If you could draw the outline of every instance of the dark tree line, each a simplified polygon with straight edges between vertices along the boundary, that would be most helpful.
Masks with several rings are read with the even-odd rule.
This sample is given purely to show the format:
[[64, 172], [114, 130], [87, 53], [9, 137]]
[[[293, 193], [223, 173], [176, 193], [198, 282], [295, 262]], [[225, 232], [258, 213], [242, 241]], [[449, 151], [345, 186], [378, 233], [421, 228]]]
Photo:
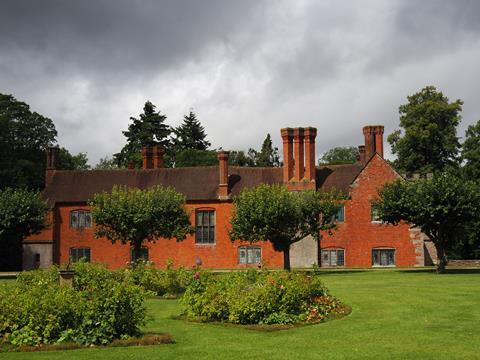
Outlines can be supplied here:
[[[165, 158], [167, 166], [172, 167], [201, 166], [209, 166], [218, 164], [216, 149], [210, 149], [211, 143], [207, 139], [205, 129], [193, 111], [183, 117], [183, 122], [177, 127], [172, 127], [166, 124], [167, 116], [156, 110], [156, 106], [147, 100], [142, 113], [138, 118], [130, 117], [132, 122], [123, 134], [126, 138], [126, 144], [119, 153], [115, 154], [113, 159], [103, 158], [96, 168], [105, 168], [126, 167], [131, 163], [140, 168], [142, 163], [141, 154], [141, 147], [157, 144], [164, 145], [166, 152]], [[273, 146], [270, 134], [267, 135], [259, 152], [251, 148], [246, 153], [242, 151], [231, 151], [229, 163], [233, 165], [244, 166], [280, 166], [278, 149]]]
[[[31, 111], [30, 107], [24, 102], [16, 100], [12, 95], [0, 94], [0, 190], [8, 187], [15, 188], [25, 188], [39, 190], [44, 187], [44, 177], [46, 161], [45, 151], [48, 146], [54, 146], [57, 142], [57, 131], [52, 120], [35, 112]], [[84, 170], [89, 168], [86, 153], [80, 153], [74, 156], [65, 148], [61, 148], [59, 155], [59, 169]]]

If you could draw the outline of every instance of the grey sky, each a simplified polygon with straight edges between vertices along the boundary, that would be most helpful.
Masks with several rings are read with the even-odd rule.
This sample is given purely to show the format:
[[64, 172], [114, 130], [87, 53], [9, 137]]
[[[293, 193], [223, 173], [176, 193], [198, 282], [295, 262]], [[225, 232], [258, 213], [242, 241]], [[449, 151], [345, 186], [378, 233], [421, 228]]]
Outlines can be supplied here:
[[0, 4], [0, 92], [12, 94], [55, 122], [59, 135], [59, 143], [74, 152], [87, 152], [92, 164], [100, 158], [118, 152], [125, 142], [121, 132], [127, 128], [130, 116], [138, 116], [146, 100], [151, 100], [167, 116], [169, 125], [178, 125], [191, 107], [205, 127], [213, 147], [228, 149], [258, 148], [268, 131], [280, 148], [279, 128], [286, 126], [314, 126], [318, 128], [317, 150], [319, 154], [335, 146], [359, 145], [362, 141], [361, 126], [369, 124], [385, 124], [387, 134], [398, 128], [398, 106], [406, 101], [406, 96], [433, 84], [452, 100], [459, 98], [465, 102], [459, 136], [463, 136], [466, 127], [480, 119], [480, 11], [480, 1], [413, 1], [273, 1], [196, 0], [182, 1], [63, 1], [30, 1], [8, 0]]

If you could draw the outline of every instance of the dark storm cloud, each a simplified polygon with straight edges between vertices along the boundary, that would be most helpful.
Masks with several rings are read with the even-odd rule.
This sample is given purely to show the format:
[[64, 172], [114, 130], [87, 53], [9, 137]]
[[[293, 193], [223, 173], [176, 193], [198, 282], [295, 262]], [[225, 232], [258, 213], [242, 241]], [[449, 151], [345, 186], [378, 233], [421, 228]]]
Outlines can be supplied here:
[[176, 126], [192, 106], [204, 125], [213, 146], [228, 149], [258, 148], [268, 131], [276, 144], [280, 146], [279, 128], [286, 126], [317, 126], [319, 131], [317, 149], [319, 153], [340, 145], [359, 145], [362, 141], [361, 126], [371, 123], [386, 124], [386, 135], [398, 127], [398, 106], [406, 101], [406, 96], [429, 84], [437, 85], [451, 99], [461, 98], [465, 101], [464, 120], [459, 136], [467, 125], [480, 118], [480, 108], [476, 96], [480, 91], [478, 60], [480, 56], [480, 1], [414, 0], [385, 1], [381, 0], [337, 1], [331, 0], [238, 1], [234, 0], [134, 1], [118, 0], [82, 1], [48, 0], [44, 1], [6, 0], [0, 6], [0, 93], [11, 93], [54, 121], [59, 132], [59, 142], [74, 152], [86, 151], [94, 164], [99, 157], [118, 152], [125, 142], [121, 132], [128, 126], [129, 118], [140, 113], [144, 102], [151, 99], [168, 117], [168, 124]]
[[480, 1], [474, 0], [424, 0], [420, 1], [412, 0], [403, 0], [398, 3], [398, 7], [393, 15], [391, 23], [385, 30], [383, 40], [376, 49], [375, 55], [370, 62], [369, 71], [390, 71], [398, 66], [421, 61], [454, 52], [463, 47], [476, 46], [480, 35]]
[[141, 76], [146, 77], [193, 60], [212, 43], [229, 43], [236, 29], [244, 26], [246, 21], [261, 11], [259, 1], [224, 1], [220, 0], [208, 1], [111, 1], [106, 0], [94, 1], [65, 1], [61, 0], [33, 1], [15, 1], [3, 1], [0, 13], [0, 47], [1, 51], [20, 57], [25, 56], [32, 57], [31, 61], [45, 62], [45, 71], [53, 73], [58, 71], [57, 65], [71, 71], [86, 73], [92, 73], [96, 76], [115, 74], [116, 78]]

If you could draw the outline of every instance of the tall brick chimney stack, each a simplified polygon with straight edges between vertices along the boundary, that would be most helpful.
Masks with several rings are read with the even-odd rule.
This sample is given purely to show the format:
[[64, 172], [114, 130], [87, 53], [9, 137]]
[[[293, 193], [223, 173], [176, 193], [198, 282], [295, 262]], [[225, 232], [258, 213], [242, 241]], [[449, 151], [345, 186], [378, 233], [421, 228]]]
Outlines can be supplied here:
[[308, 127], [304, 129], [305, 141], [305, 179], [309, 181], [314, 181], [316, 177], [315, 150], [315, 140], [317, 133], [317, 129], [312, 127]]
[[152, 147], [153, 155], [153, 168], [157, 169], [159, 168], [163, 168], [164, 166], [164, 159], [163, 157], [165, 153], [165, 148], [161, 145], [156, 145]]
[[293, 129], [289, 128], [281, 128], [281, 134], [283, 142], [283, 181], [286, 183], [290, 181], [293, 177], [293, 165], [294, 167], [293, 160]]
[[228, 199], [228, 167], [229, 151], [220, 151], [217, 156], [219, 163], [219, 180], [218, 195], [219, 199], [224, 200]]
[[311, 127], [305, 128], [300, 127], [296, 128], [285, 128], [281, 129], [281, 134], [283, 142], [283, 182], [292, 190], [299, 190], [316, 189], [315, 179], [316, 175], [315, 158], [315, 140], [317, 132], [316, 128]]
[[359, 153], [358, 157], [358, 161], [361, 163], [365, 163], [365, 145], [359, 145], [358, 148]]
[[363, 133], [365, 137], [365, 161], [368, 161], [377, 152], [383, 159], [383, 140], [384, 126], [378, 125], [373, 125], [363, 127]]
[[297, 181], [301, 181], [304, 177], [304, 169], [305, 171], [304, 164], [304, 128], [293, 128], [294, 160], [294, 179]]
[[375, 142], [376, 152], [383, 158], [384, 153], [383, 152], [383, 142], [384, 126], [379, 125], [375, 127]]
[[142, 147], [142, 157], [143, 161], [142, 165], [142, 169], [153, 169], [153, 154], [152, 147], [147, 146], [143, 146], [145, 147]]
[[46, 152], [47, 159], [46, 166], [46, 176], [45, 181], [46, 185], [50, 184], [53, 179], [54, 174], [57, 169], [57, 165], [59, 156], [59, 146], [53, 147], [48, 146]]

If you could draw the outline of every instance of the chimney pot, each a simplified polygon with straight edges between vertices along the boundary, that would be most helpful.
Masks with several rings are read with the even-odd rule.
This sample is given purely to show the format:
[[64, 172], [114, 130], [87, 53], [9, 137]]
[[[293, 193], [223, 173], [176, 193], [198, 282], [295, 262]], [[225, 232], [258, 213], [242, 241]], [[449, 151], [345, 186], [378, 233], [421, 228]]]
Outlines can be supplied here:
[[47, 186], [52, 182], [54, 173], [57, 169], [57, 165], [59, 154], [59, 147], [57, 146], [53, 147], [49, 146], [46, 151], [47, 160], [46, 164], [45, 185]]
[[229, 151], [220, 151], [217, 155], [219, 162], [219, 184], [218, 193], [219, 199], [223, 200], [228, 199], [228, 167]]
[[281, 135], [283, 143], [283, 179], [285, 183], [289, 182], [293, 177], [293, 130], [292, 128], [281, 128]]
[[358, 156], [358, 160], [360, 163], [364, 163], [365, 161], [365, 145], [361, 145], [359, 146], [358, 147], [359, 154]]
[[294, 179], [297, 181], [301, 181], [304, 177], [304, 128], [298, 127], [300, 128], [294, 128], [293, 131], [294, 155]]
[[142, 165], [142, 169], [152, 169], [153, 167], [153, 154], [152, 147], [148, 146], [144, 146], [143, 148], [142, 146], [142, 157], [143, 161]]
[[368, 161], [377, 152], [383, 159], [383, 140], [384, 126], [380, 125], [371, 125], [363, 127], [363, 133], [365, 137], [365, 161]]
[[316, 176], [315, 151], [315, 140], [317, 133], [317, 129], [312, 127], [308, 127], [304, 129], [305, 141], [305, 178], [309, 181], [315, 181]]
[[164, 159], [163, 157], [165, 153], [165, 148], [161, 145], [157, 145], [153, 146], [153, 168], [157, 169], [159, 168], [163, 168], [164, 166]]

